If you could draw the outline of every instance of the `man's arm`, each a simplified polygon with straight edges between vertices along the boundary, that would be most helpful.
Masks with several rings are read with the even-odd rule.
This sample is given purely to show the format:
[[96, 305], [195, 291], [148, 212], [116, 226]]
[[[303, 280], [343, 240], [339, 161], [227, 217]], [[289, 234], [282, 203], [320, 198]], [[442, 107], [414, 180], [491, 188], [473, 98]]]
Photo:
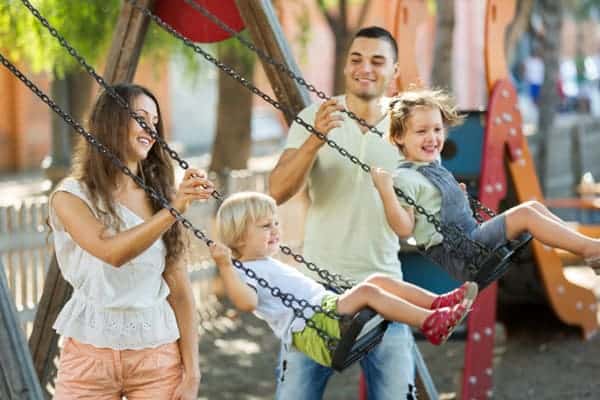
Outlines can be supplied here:
[[[309, 173], [315, 161], [319, 149], [323, 146], [324, 142], [315, 136], [310, 133], [308, 137], [300, 147], [296, 148], [288, 148], [282, 154], [277, 164], [271, 173], [269, 179], [269, 191], [271, 196], [276, 200], [277, 204], [281, 204], [287, 201], [301, 189], [305, 184]], [[343, 106], [335, 99], [331, 99], [321, 104], [315, 116], [314, 125], [316, 130], [326, 135], [334, 128], [341, 126], [343, 118], [340, 114], [335, 112], [342, 110]], [[294, 123], [290, 130], [290, 136], [296, 130], [302, 130], [306, 129], [295, 123]]]

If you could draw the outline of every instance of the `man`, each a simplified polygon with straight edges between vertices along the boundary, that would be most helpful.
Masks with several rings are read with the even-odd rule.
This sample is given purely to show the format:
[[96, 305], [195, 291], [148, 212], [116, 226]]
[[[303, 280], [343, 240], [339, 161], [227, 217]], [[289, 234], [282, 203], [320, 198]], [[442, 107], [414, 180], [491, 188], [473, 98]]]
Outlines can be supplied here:
[[[401, 279], [402, 274], [397, 254], [399, 248], [398, 239], [387, 224], [382, 204], [369, 175], [295, 122], [290, 128], [286, 148], [269, 178], [270, 194], [280, 203], [285, 202], [306, 185], [311, 202], [307, 214], [303, 254], [309, 260], [330, 271], [358, 281], [375, 272], [382, 272]], [[300, 117], [367, 164], [381, 166], [391, 171], [396, 167], [399, 159], [398, 152], [392, 145], [340, 111], [344, 107], [383, 132], [388, 132], [389, 121], [385, 91], [397, 72], [397, 45], [390, 33], [378, 27], [369, 27], [361, 30], [356, 34], [350, 47], [344, 70], [346, 93], [321, 104], [314, 104], [301, 111]], [[414, 381], [413, 338], [408, 326], [393, 323], [388, 328], [382, 342], [360, 362], [367, 381], [369, 400], [403, 399]], [[309, 400], [321, 399], [332, 370], [319, 365], [298, 351], [282, 348], [278, 373], [277, 399], [284, 400], [304, 399]]]

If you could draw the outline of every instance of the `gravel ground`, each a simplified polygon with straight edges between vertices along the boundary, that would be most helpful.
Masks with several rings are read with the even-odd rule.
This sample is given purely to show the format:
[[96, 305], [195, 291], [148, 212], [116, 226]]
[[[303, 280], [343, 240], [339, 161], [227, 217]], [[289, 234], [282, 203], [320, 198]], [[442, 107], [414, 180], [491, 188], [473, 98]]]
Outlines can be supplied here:
[[[530, 399], [600, 399], [600, 335], [588, 341], [582, 340], [579, 331], [560, 323], [545, 306], [520, 306], [500, 308], [498, 316], [506, 322], [498, 325], [498, 332], [494, 354], [494, 398], [511, 400]], [[274, 391], [274, 373], [279, 343], [264, 323], [251, 315], [245, 314], [238, 315], [230, 311], [209, 326], [201, 339], [201, 359], [203, 376], [199, 399], [216, 399], [255, 400], [272, 399]], [[458, 398], [463, 359], [464, 341], [452, 341], [441, 347], [435, 347], [419, 340], [418, 344], [443, 400]], [[329, 384], [324, 398], [334, 400], [358, 399], [358, 369], [354, 367], [343, 374], [336, 374]]]

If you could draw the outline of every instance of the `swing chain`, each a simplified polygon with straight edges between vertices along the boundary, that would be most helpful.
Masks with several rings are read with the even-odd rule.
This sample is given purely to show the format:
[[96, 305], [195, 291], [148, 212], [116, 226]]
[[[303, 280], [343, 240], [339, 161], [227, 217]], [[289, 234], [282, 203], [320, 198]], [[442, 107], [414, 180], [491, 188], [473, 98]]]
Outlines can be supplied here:
[[324, 134], [317, 130], [311, 125], [298, 116], [294, 117], [295, 113], [290, 108], [285, 106], [262, 91], [255, 86], [246, 78], [240, 75], [236, 70], [220, 61], [207, 52], [188, 38], [178, 32], [170, 25], [144, 6], [139, 5], [136, 0], [128, 0], [133, 6], [173, 36], [177, 38], [193, 50], [243, 86], [278, 110], [284, 113], [317, 137], [323, 141], [329, 146], [340, 153], [343, 157], [347, 158], [353, 163], [358, 165], [366, 172], [370, 172], [370, 166], [364, 163], [358, 158], [339, 146], [336, 142], [330, 139]]
[[[222, 29], [234, 37], [238, 41], [261, 58], [262, 60], [275, 67], [278, 71], [283, 73], [311, 92], [316, 94], [318, 98], [328, 101], [332, 98], [326, 95], [323, 91], [316, 89], [314, 85], [309, 83], [302, 77], [297, 75], [286, 65], [282, 62], [274, 59], [274, 58], [245, 38], [220, 19], [213, 13], [201, 4], [193, 0], [184, 0], [188, 5], [205, 16]], [[479, 223], [485, 222], [478, 212], [482, 211], [490, 217], [497, 215], [490, 209], [485, 206], [478, 200], [469, 195], [469, 200], [474, 211], [473, 215]], [[369, 124], [364, 118], [360, 118], [353, 112], [347, 109], [341, 111], [346, 114], [352, 119], [356, 121], [370, 131], [382, 137], [385, 135], [374, 126]]]
[[[280, 249], [285, 255], [292, 256], [294, 260], [298, 263], [302, 263], [308, 269], [318, 274], [320, 278], [326, 280], [327, 285], [331, 286], [335, 289], [339, 289], [346, 290], [356, 285], [356, 282], [351, 279], [342, 277], [340, 274], [333, 273], [324, 268], [322, 269], [318, 268], [315, 263], [307, 261], [301, 254], [295, 254], [289, 246], [285, 245], [280, 245]], [[340, 285], [333, 284], [334, 282], [342, 283]]]
[[[319, 98], [326, 101], [332, 98], [316, 88], [313, 84], [309, 83], [302, 77], [293, 72], [290, 68], [280, 61], [276, 60], [271, 56], [261, 49], [257, 47], [251, 42], [246, 39], [202, 5], [193, 0], [184, 0], [187, 4], [197, 11], [201, 13], [222, 29], [232, 35], [235, 39], [262, 59], [262, 60], [276, 68], [280, 72], [285, 74], [290, 78], [313, 93]], [[374, 126], [369, 124], [365, 119], [360, 117], [348, 109], [344, 108], [341, 112], [347, 115], [361, 125], [367, 128], [372, 132], [383, 138], [384, 134]]]
[[85, 60], [48, 21], [28, 0], [20, 0], [24, 5], [42, 24], [50, 33], [54, 37], [57, 39], [62, 47], [67, 50], [70, 55], [75, 58], [94, 79], [117, 101], [119, 105], [127, 110], [130, 117], [136, 120], [141, 127], [167, 151], [171, 158], [177, 161], [182, 169], [186, 170], [189, 166], [185, 160], [182, 160], [176, 151], [170, 148], [164, 139], [158, 135], [156, 131], [149, 126], [143, 118], [132, 110], [126, 100], [122, 97], [99, 75], [96, 72]]
[[[427, 221], [432, 224], [437, 232], [442, 235], [446, 245], [444, 248], [451, 253], [460, 258], [467, 261], [468, 265], [472, 267], [479, 264], [481, 260], [485, 257], [488, 252], [487, 248], [479, 242], [468, 239], [463, 241], [463, 238], [467, 236], [456, 226], [452, 224], [448, 224], [442, 225], [438, 219], [434, 215], [430, 213], [422, 206], [416, 203], [414, 199], [404, 193], [401, 189], [394, 187], [395, 194], [404, 200], [408, 205], [412, 207], [420, 214], [426, 217]], [[464, 255], [471, 252], [467, 250], [474, 250], [476, 254], [472, 259], [466, 260]]]
[[328, 344], [328, 347], [334, 347], [339, 343], [339, 339], [331, 337], [328, 333], [321, 328], [309, 317], [307, 317], [305, 312], [307, 308], [311, 309], [315, 314], [321, 313], [334, 320], [339, 321], [344, 317], [336, 313], [326, 310], [321, 306], [310, 304], [306, 299], [298, 299], [291, 293], [282, 292], [278, 287], [272, 286], [263, 278], [258, 277], [254, 270], [245, 267], [241, 261], [233, 258], [232, 262], [236, 268], [241, 270], [250, 278], [257, 282], [259, 286], [270, 291], [271, 295], [280, 299], [284, 306], [293, 310], [295, 316], [304, 320], [305, 324], [316, 331], [321, 338]]
[[[298, 115], [296, 115], [290, 109], [260, 90], [247, 79], [239, 74], [236, 70], [220, 61], [205, 51], [186, 37], [178, 32], [170, 25], [145, 7], [138, 4], [136, 0], [128, 0], [133, 6], [173, 36], [184, 42], [184, 44], [192, 49], [197, 53], [224, 72], [229, 76], [239, 82], [243, 86], [278, 110], [282, 111], [289, 116], [294, 116], [293, 121], [304, 127], [310, 133], [316, 136], [330, 147], [338, 152], [353, 163], [360, 166], [363, 171], [370, 173], [371, 167], [350, 153], [324, 134], [308, 123]], [[449, 235], [444, 235], [444, 239], [452, 240], [461, 244], [460, 248], [464, 247], [464, 242], [471, 242], [478, 253], [487, 253], [488, 251], [483, 245], [470, 239], [466, 234], [456, 227], [450, 227], [443, 229], [439, 221], [433, 215], [422, 214], [426, 216], [428, 221], [435, 225], [435, 230], [443, 234], [444, 230]], [[455, 246], [453, 246], [453, 252], [463, 260], [466, 256], [456, 252]], [[412, 203], [419, 212], [425, 211], [421, 206], [418, 209], [413, 199]], [[403, 192], [394, 186], [397, 195]], [[400, 196], [406, 199], [408, 196], [403, 194]], [[462, 239], [454, 239], [453, 236], [457, 236]]]
[[483, 204], [477, 199], [473, 197], [469, 196], [469, 200], [471, 207], [473, 210], [473, 215], [478, 222], [480, 223], [484, 222], [484, 218], [481, 216], [480, 212], [484, 212], [488, 217], [492, 218], [496, 216], [495, 212]]
[[[192, 231], [195, 236], [209, 246], [213, 243], [204, 232], [197, 228], [165, 199], [164, 195], [146, 184], [140, 176], [134, 174], [110, 149], [100, 142], [74, 119], [70, 114], [63, 110], [46, 94], [30, 80], [7, 59], [0, 52], [0, 61], [5, 67], [79, 134], [94, 148], [100, 153], [104, 155], [122, 172], [130, 178], [152, 198], [159, 202], [161, 206], [169, 211], [171, 215], [187, 229]], [[281, 299], [282, 303], [293, 310], [295, 316], [304, 320], [307, 326], [313, 329], [332, 347], [340, 341], [330, 336], [313, 322], [310, 318], [305, 316], [305, 311], [308, 307], [315, 313], [322, 313], [333, 319], [338, 320], [342, 318], [339, 314], [325, 310], [319, 305], [313, 305], [303, 299], [298, 300], [293, 294], [282, 292], [279, 288], [272, 286], [264, 279], [257, 276], [255, 272], [247, 268], [238, 260], [232, 259], [233, 265], [237, 268], [243, 270], [246, 275], [256, 281], [262, 287], [270, 290], [271, 294]]]
[[[69, 54], [77, 60], [84, 68], [111, 97], [116, 100], [119, 105], [128, 111], [129, 116], [137, 121], [140, 126], [153, 138], [158, 141], [167, 154], [178, 163], [181, 168], [185, 170], [189, 168], [189, 164], [179, 156], [177, 152], [170, 147], [167, 142], [152, 129], [141, 116], [133, 111], [125, 99], [115, 91], [113, 87], [108, 84], [103, 77], [98, 74], [85, 60], [49, 22], [28, 0], [21, 0], [24, 5], [42, 24]], [[302, 263], [310, 270], [318, 273], [321, 278], [327, 280], [327, 284], [333, 287], [345, 288], [353, 286], [352, 281], [344, 278], [338, 274], [333, 274], [328, 271], [319, 269], [314, 263], [309, 263], [301, 255], [293, 253], [291, 249], [287, 246], [281, 246], [282, 252], [293, 257], [297, 262]], [[212, 191], [211, 196], [221, 203], [223, 200], [223, 195], [216, 190]], [[336, 282], [341, 282], [341, 285], [336, 285]]]

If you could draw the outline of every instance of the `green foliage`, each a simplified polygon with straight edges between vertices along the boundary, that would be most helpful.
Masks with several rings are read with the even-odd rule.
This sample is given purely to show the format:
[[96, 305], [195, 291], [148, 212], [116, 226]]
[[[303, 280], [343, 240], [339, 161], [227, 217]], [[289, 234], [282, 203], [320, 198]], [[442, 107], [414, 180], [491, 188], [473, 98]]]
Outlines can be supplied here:
[[[34, 72], [46, 72], [60, 76], [74, 67], [77, 63], [60, 45], [19, 0], [0, 0], [0, 48], [5, 49], [12, 60], [27, 63]], [[85, 1], [71, 0], [35, 0], [31, 2], [40, 12], [77, 50], [89, 62], [93, 64], [106, 49], [109, 43], [116, 21], [120, 7], [120, 0]]]
[[[224, 52], [236, 54], [239, 59], [239, 63], [246, 69], [250, 69], [254, 64], [256, 60], [256, 55], [242, 44], [238, 40], [234, 38], [230, 38], [228, 39], [217, 43], [215, 47], [219, 53]], [[252, 41], [250, 36], [247, 30], [244, 30], [239, 34], [243, 37], [248, 41]]]
[[571, 11], [577, 20], [581, 21], [589, 19], [593, 14], [594, 10], [597, 13], [600, 9], [600, 0], [568, 0], [565, 4]]

